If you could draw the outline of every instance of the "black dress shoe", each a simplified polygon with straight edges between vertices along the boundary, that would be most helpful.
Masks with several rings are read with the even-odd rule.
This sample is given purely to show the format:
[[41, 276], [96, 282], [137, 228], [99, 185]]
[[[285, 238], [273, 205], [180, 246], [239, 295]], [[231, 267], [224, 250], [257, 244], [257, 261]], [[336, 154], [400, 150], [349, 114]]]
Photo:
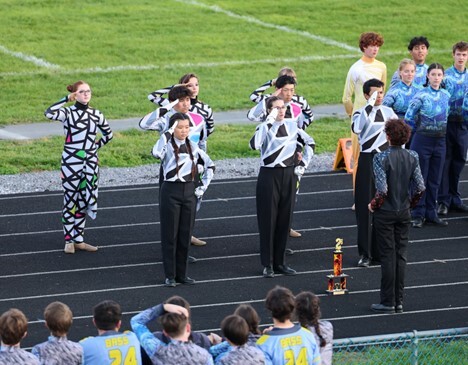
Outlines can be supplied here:
[[197, 262], [197, 259], [196, 258], [192, 256], [188, 256], [187, 260], [189, 264]]
[[357, 266], [360, 267], [369, 267], [370, 265], [370, 259], [367, 257], [362, 256], [358, 262]]
[[177, 285], [176, 281], [174, 280], [176, 279], [172, 279], [166, 278], [165, 281], [164, 286], [169, 287], [176, 287]]
[[401, 304], [397, 304], [395, 308], [395, 312], [398, 313], [403, 313], [403, 305]]
[[279, 265], [276, 267], [274, 267], [274, 272], [277, 273], [287, 275], [296, 275], [297, 273], [295, 270], [285, 265]]
[[460, 205], [452, 205], [450, 208], [450, 209], [455, 211], [464, 213], [468, 213], [468, 205], [462, 204]]
[[412, 227], [415, 228], [422, 228], [424, 224], [424, 222], [423, 218], [417, 217], [418, 218], [414, 218], [414, 220], [412, 222]]
[[186, 277], [181, 279], [177, 278], [174, 280], [178, 283], [188, 285], [193, 285], [195, 284], [195, 280], [189, 277]]
[[286, 250], [285, 248], [285, 254], [288, 256], [290, 256], [294, 254], [294, 251], [291, 249], [287, 248]]
[[264, 267], [263, 273], [263, 277], [268, 278], [273, 278], [274, 276], [274, 272], [272, 267], [271, 266], [268, 266]]
[[388, 306], [381, 304], [372, 304], [371, 306], [371, 310], [375, 312], [384, 313], [394, 313], [395, 311], [395, 307], [393, 306]]
[[426, 220], [427, 223], [433, 224], [437, 226], [443, 227], [448, 226], [448, 222], [440, 219], [441, 218], [436, 217], [435, 218], [431, 220], [427, 219]]
[[449, 210], [447, 206], [448, 205], [446, 205], [442, 203], [440, 203], [438, 207], [437, 212], [439, 215], [443, 215], [444, 216], [448, 214], [448, 210]]

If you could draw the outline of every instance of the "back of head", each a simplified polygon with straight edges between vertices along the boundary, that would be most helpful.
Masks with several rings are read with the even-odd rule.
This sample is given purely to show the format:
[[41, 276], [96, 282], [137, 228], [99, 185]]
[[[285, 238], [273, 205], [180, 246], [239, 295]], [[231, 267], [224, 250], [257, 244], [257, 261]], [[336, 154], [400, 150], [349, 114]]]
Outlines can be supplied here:
[[386, 122], [384, 130], [387, 136], [389, 141], [392, 146], [401, 146], [407, 143], [410, 137], [411, 133], [411, 129], [403, 120], [399, 119], [391, 119]]
[[249, 304], [242, 304], [237, 307], [237, 308], [234, 313], [234, 314], [239, 316], [243, 318], [247, 323], [249, 328], [249, 332], [250, 332], [254, 334], [260, 334], [261, 332], [258, 327], [260, 323], [260, 318], [258, 314], [254, 308]]
[[366, 48], [370, 46], [376, 46], [380, 47], [384, 44], [384, 40], [382, 36], [378, 33], [372, 32], [365, 32], [360, 35], [359, 44], [360, 49], [362, 52]]
[[238, 315], [229, 315], [223, 319], [221, 325], [221, 329], [225, 337], [233, 344], [237, 346], [241, 346], [247, 343], [249, 334], [249, 328], [247, 323], [244, 318]]
[[190, 98], [192, 95], [191, 91], [187, 87], [182, 85], [177, 85], [179, 86], [174, 86], [169, 92], [168, 94], [168, 98], [170, 102], [183, 98], [188, 97]]
[[65, 336], [68, 332], [72, 324], [73, 319], [73, 315], [71, 309], [65, 304], [57, 301], [51, 303], [45, 308], [44, 312], [44, 316], [47, 326], [53, 335], [58, 337]]
[[285, 322], [285, 321], [290, 319], [292, 314], [294, 310], [294, 296], [290, 290], [284, 287], [277, 286], [268, 292], [265, 303], [266, 307], [271, 313], [273, 318], [281, 322]]
[[321, 315], [319, 303], [319, 299], [314, 293], [310, 292], [301, 292], [296, 296], [295, 301], [295, 316], [302, 327], [307, 327], [316, 325]]
[[160, 322], [162, 327], [164, 331], [169, 337], [174, 338], [181, 336], [184, 332], [188, 323], [188, 319], [185, 315], [176, 313], [169, 312], [160, 317]]
[[27, 332], [27, 319], [22, 311], [15, 308], [12, 308], [5, 312], [0, 316], [0, 335], [2, 342], [6, 345], [14, 345], [18, 344]]
[[412, 51], [415, 46], [424, 45], [427, 47], [425, 48], [429, 48], [430, 45], [429, 42], [427, 38], [423, 36], [418, 36], [420, 37], [415, 37], [411, 39], [408, 45], [408, 50], [411, 51]]
[[278, 89], [280, 89], [287, 85], [296, 85], [296, 81], [293, 76], [284, 75], [279, 77], [278, 77], [275, 83], [275, 87]]
[[368, 96], [372, 87], [378, 87], [376, 88], [384, 87], [384, 83], [380, 80], [374, 78], [366, 81], [363, 85], [363, 93]]
[[96, 327], [101, 330], [116, 330], [122, 317], [122, 313], [120, 305], [116, 302], [111, 300], [106, 300], [97, 304], [93, 309], [93, 316]]

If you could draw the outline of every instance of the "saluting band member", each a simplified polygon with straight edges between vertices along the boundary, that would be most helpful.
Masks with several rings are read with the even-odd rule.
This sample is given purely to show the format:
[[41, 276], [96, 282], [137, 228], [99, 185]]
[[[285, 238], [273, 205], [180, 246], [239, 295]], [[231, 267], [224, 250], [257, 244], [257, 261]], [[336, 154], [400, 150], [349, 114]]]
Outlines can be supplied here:
[[[196, 282], [186, 275], [188, 251], [195, 218], [196, 200], [201, 199], [213, 176], [214, 165], [211, 159], [189, 139], [190, 119], [188, 115], [180, 113], [174, 113], [169, 120], [169, 130], [162, 134], [152, 151], [153, 156], [161, 160], [163, 182], [160, 187], [160, 197], [161, 243], [166, 286], [174, 287], [179, 283], [192, 285]], [[195, 182], [197, 178], [197, 165], [204, 166], [201, 186], [196, 187]]]
[[[295, 122], [284, 118], [286, 109], [284, 101], [278, 97], [267, 98], [266, 105], [268, 115], [267, 120], [257, 126], [255, 133], [250, 142], [250, 147], [261, 151], [261, 166], [258, 178], [256, 191], [257, 218], [259, 229], [261, 262], [264, 268], [262, 276], [272, 278], [275, 272], [287, 275], [295, 275], [296, 271], [285, 265], [284, 256], [295, 200], [298, 177], [302, 176], [311, 159], [315, 145], [314, 139], [297, 126]], [[297, 148], [305, 149], [301, 161], [297, 159]]]
[[[64, 193], [64, 202], [62, 214], [62, 220], [65, 239], [64, 253], [74, 254], [75, 249], [95, 252], [98, 248], [84, 242], [84, 234], [86, 214], [95, 220], [97, 212], [98, 184], [99, 171], [97, 151], [111, 140], [113, 135], [108, 123], [100, 111], [89, 106], [92, 93], [89, 85], [83, 81], [78, 81], [66, 88], [71, 93], [45, 110], [45, 116], [52, 120], [58, 120], [62, 122], [65, 136], [65, 140], [61, 163], [61, 176]], [[69, 107], [64, 107], [65, 103], [75, 101], [75, 104]], [[99, 130], [103, 136], [98, 140], [96, 136]]]

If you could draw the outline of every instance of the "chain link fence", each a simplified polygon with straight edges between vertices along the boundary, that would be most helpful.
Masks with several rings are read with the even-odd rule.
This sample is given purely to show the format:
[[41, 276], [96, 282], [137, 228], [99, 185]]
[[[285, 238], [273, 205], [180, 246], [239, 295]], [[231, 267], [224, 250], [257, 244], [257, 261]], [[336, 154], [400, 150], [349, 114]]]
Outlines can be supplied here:
[[340, 365], [388, 364], [393, 365], [403, 364], [420, 365], [439, 365], [443, 364], [458, 365], [468, 365], [468, 327], [444, 330], [416, 332], [417, 331], [378, 336], [360, 337], [336, 340], [333, 341], [333, 364]]

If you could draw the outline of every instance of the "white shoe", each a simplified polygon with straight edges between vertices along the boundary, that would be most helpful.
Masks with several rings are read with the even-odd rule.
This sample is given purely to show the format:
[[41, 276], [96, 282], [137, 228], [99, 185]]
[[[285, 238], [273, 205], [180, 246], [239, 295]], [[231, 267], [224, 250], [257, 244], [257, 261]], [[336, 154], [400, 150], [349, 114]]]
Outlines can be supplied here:
[[65, 243], [64, 252], [68, 254], [74, 254], [75, 252], [75, 248], [74, 243]]
[[353, 204], [351, 208], [352, 211], [355, 211], [355, 204]]
[[91, 252], [94, 252], [98, 250], [98, 247], [82, 242], [83, 243], [74, 243], [74, 248], [80, 250]]
[[206, 245], [206, 242], [197, 238], [194, 236], [192, 236], [191, 239], [191, 244], [197, 246], [202, 246]]
[[298, 232], [293, 229], [290, 229], [289, 234], [290, 237], [297, 238], [302, 236], [302, 234]]

